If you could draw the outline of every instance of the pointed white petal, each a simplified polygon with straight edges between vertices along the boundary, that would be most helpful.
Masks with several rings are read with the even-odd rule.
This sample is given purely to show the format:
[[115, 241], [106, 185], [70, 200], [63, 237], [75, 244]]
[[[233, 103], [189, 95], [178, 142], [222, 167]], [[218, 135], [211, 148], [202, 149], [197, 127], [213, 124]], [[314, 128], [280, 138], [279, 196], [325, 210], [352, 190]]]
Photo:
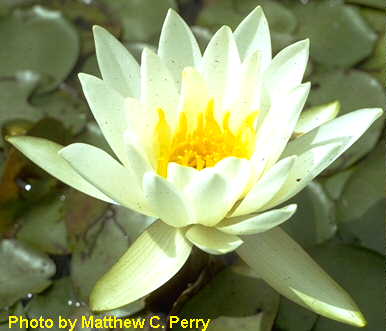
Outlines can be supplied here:
[[144, 175], [143, 184], [143, 188], [145, 196], [156, 215], [166, 223], [175, 227], [183, 227], [189, 224], [193, 223], [187, 204], [182, 195], [175, 186], [162, 177], [161, 177], [153, 172], [149, 172]]
[[141, 68], [141, 102], [147, 106], [148, 112], [155, 112], [159, 108], [163, 109], [167, 117], [168, 122], [175, 128], [177, 117], [178, 93], [177, 87], [171, 74], [158, 56], [146, 47], [142, 53]]
[[296, 157], [288, 157], [282, 160], [281, 160], [268, 170], [266, 174], [259, 180], [255, 184], [232, 214], [232, 217], [248, 214], [258, 211], [262, 207], [272, 199], [274, 195], [278, 192], [286, 180], [289, 174], [290, 169], [292, 168], [295, 162]]
[[74, 143], [60, 150], [59, 154], [70, 164], [72, 168], [101, 191], [122, 205], [150, 216], [154, 216], [150, 211], [141, 189], [137, 184], [135, 175], [129, 168], [125, 168], [108, 154], [102, 150], [94, 146], [81, 143]]
[[250, 178], [250, 162], [246, 160], [233, 157], [229, 157], [217, 163], [215, 167], [202, 170], [191, 173], [190, 184], [185, 187], [185, 196], [190, 200], [195, 221], [203, 225], [212, 226], [221, 221], [239, 198], [245, 190]]
[[340, 109], [340, 105], [339, 100], [331, 103], [319, 106], [313, 107], [310, 109], [302, 112], [300, 117], [296, 125], [294, 132], [294, 136], [297, 137], [306, 133], [333, 119], [336, 117]]
[[243, 260], [257, 272], [260, 277], [281, 294], [301, 305], [322, 315], [340, 321], [358, 326], [364, 326], [364, 319], [357, 306], [346, 292], [319, 267], [305, 251], [282, 230], [278, 227], [274, 229], [252, 236], [243, 236], [244, 244], [237, 249], [237, 252]]
[[133, 97], [138, 98], [140, 93], [140, 71], [138, 63], [125, 47], [111, 34], [103, 28], [95, 25], [93, 28], [97, 58], [99, 67], [104, 81], [117, 91], [124, 97]]
[[171, 227], [161, 221], [157, 221], [147, 228], [120, 259], [96, 284], [90, 296], [90, 303], [93, 311], [97, 311], [110, 310], [130, 303], [150, 293], [160, 287], [176, 274], [181, 268], [189, 257], [191, 250], [191, 244], [187, 241], [182, 233], [179, 229]]
[[189, 27], [177, 13], [173, 9], [169, 9], [162, 29], [159, 43], [158, 54], [159, 56], [169, 69], [176, 83], [177, 88], [181, 85], [181, 78], [182, 72], [185, 67], [197, 67], [201, 59], [201, 53], [195, 37]]
[[275, 56], [270, 65], [264, 74], [264, 85], [273, 99], [276, 95], [280, 95], [292, 89], [300, 84], [303, 78], [309, 55], [309, 40], [307, 39], [295, 43], [285, 48]]
[[315, 147], [298, 156], [292, 168], [291, 169], [285, 182], [277, 193], [267, 205], [263, 206], [264, 209], [268, 209], [287, 200], [299, 192], [314, 178], [330, 164], [332, 163], [341, 152], [342, 146], [346, 141], [342, 138], [336, 140], [336, 143], [331, 143]]
[[254, 157], [264, 158], [266, 163], [266, 169], [271, 167], [279, 158], [292, 134], [298, 120], [301, 111], [307, 98], [310, 88], [310, 83], [305, 83], [294, 89], [284, 96], [275, 99], [258, 132], [257, 137]]
[[248, 235], [255, 234], [269, 230], [279, 225], [287, 220], [295, 213], [297, 206], [296, 204], [292, 204], [285, 207], [278, 209], [271, 210], [266, 212], [255, 215], [249, 215], [229, 218], [220, 223], [216, 228], [221, 231], [229, 234], [240, 235]]
[[7, 137], [7, 141], [24, 154], [28, 158], [50, 174], [65, 183], [86, 194], [110, 203], [115, 203], [112, 199], [108, 197], [88, 182], [77, 173], [58, 153], [63, 147], [60, 145], [42, 138], [23, 136]]
[[240, 61], [236, 44], [234, 40], [233, 35], [229, 27], [225, 26], [218, 30], [209, 43], [204, 53], [201, 67], [202, 73], [207, 82], [210, 94], [214, 96], [216, 107], [222, 108], [230, 100], [234, 99], [233, 94], [239, 90], [237, 90], [241, 67]]
[[234, 250], [244, 242], [240, 238], [234, 235], [225, 233], [217, 230], [218, 229], [203, 226], [201, 225], [195, 225], [188, 229], [185, 235], [193, 244], [201, 249], [207, 253], [216, 255], [225, 254]]
[[340, 154], [350, 147], [372, 124], [375, 120], [381, 116], [383, 112], [382, 109], [376, 108], [369, 109], [362, 109], [351, 112], [326, 123], [298, 138], [290, 142], [287, 146], [282, 157], [285, 157], [289, 155], [298, 155], [303, 153], [313, 147], [336, 141], [342, 141], [342, 137], [345, 142], [342, 146]]
[[270, 33], [268, 23], [260, 6], [252, 11], [240, 24], [236, 29], [234, 33], [240, 56], [242, 60], [258, 50], [262, 56], [262, 66], [264, 71], [269, 64], [272, 57]]
[[[177, 163], [171, 162], [168, 165], [168, 175], [167, 179], [177, 187], [182, 192], [184, 192], [187, 187], [194, 179], [198, 174], [198, 170], [194, 168], [186, 166], [183, 166]], [[185, 193], [189, 194], [189, 192]]]
[[93, 114], [105, 138], [114, 152], [122, 163], [127, 164], [128, 160], [126, 147], [124, 141], [124, 133], [128, 127], [126, 103], [124, 98], [117, 92], [111, 88], [103, 81], [93, 76], [86, 74], [79, 74], [79, 78], [86, 98]]

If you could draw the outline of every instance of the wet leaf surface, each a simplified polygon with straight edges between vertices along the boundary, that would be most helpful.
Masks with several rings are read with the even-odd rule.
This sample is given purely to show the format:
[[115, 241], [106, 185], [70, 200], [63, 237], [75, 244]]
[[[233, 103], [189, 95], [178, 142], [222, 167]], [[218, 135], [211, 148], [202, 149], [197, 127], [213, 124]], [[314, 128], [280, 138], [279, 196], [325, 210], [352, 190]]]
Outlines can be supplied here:
[[0, 21], [0, 38], [2, 41], [2, 46], [0, 52], [0, 61], [2, 65], [0, 68], [0, 76], [11, 76], [22, 70], [32, 70], [48, 77], [46, 84], [39, 89], [43, 91], [51, 90], [59, 84], [71, 71], [77, 59], [79, 51], [79, 38], [73, 26], [66, 20], [62, 16], [60, 12], [52, 11], [46, 9], [42, 7], [37, 6], [29, 10], [16, 10], [10, 15]]
[[1, 239], [0, 244], [0, 309], [11, 305], [19, 299], [26, 297], [30, 293], [39, 293], [52, 283], [49, 279], [55, 272], [55, 265], [46, 255], [16, 240]]

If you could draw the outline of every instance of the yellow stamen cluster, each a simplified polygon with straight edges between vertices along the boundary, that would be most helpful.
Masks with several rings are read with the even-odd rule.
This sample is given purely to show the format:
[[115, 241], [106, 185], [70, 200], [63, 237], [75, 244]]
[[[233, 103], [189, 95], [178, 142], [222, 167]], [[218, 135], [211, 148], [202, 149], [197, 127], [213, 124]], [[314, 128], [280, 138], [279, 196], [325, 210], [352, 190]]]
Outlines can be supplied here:
[[255, 123], [258, 113], [254, 112], [248, 115], [241, 124], [235, 133], [229, 127], [230, 116], [230, 112], [225, 113], [221, 125], [216, 119], [214, 113], [214, 102], [212, 99], [208, 104], [206, 110], [197, 114], [197, 121], [194, 127], [189, 126], [188, 117], [185, 112], [180, 112], [179, 123], [174, 134], [171, 133], [171, 128], [166, 120], [164, 110], [158, 109], [159, 120], [156, 130], [155, 142], [157, 150], [157, 162], [158, 166], [157, 171], [162, 176], [167, 176], [167, 167], [169, 162], [175, 162], [181, 165], [192, 167], [198, 170], [213, 166], [224, 158], [231, 156], [248, 159], [252, 156], [255, 145]]

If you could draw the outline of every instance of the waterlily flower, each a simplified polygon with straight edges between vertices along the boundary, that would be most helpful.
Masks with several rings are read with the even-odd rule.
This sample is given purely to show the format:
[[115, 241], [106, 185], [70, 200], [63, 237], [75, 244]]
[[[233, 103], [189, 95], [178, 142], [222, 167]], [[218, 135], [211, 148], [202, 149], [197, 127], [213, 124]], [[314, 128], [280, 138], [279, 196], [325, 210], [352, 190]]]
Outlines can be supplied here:
[[297, 303], [322, 315], [357, 326], [365, 326], [365, 320], [350, 296], [315, 263], [306, 252], [278, 226], [292, 216], [297, 206], [282, 204], [303, 189], [309, 182], [353, 144], [382, 113], [382, 109], [361, 109], [335, 119], [336, 105], [315, 108], [312, 112], [301, 115], [311, 85], [302, 81], [309, 55], [309, 40], [303, 40], [286, 47], [272, 59], [269, 27], [260, 6], [249, 14], [233, 32], [226, 25], [217, 31], [202, 54], [189, 27], [172, 9], [168, 12], [161, 34], [157, 53], [145, 48], [139, 65], [125, 47], [103, 28], [96, 26], [94, 30], [97, 57], [102, 79], [85, 74], [79, 75], [83, 90], [92, 112], [117, 159], [97, 147], [81, 143], [75, 143], [65, 147], [41, 138], [29, 137], [12, 137], [7, 140], [46, 171], [71, 186], [98, 199], [117, 204], [157, 218], [136, 240], [124, 255], [97, 283], [91, 295], [90, 303], [93, 310], [109, 310], [132, 302], [157, 289], [177, 273], [187, 260], [194, 245], [211, 254], [223, 254], [234, 251], [262, 278], [281, 294]]

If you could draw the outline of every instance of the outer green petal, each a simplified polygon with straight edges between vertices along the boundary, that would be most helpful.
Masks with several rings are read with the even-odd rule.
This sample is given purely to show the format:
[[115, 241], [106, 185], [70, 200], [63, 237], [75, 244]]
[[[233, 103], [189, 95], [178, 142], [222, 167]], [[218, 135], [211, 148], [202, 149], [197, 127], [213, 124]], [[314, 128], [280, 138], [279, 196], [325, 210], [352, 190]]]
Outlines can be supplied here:
[[111, 197], [122, 205], [142, 213], [153, 216], [149, 209], [147, 202], [145, 201], [143, 193], [137, 183], [134, 173], [123, 166], [104, 151], [94, 146], [81, 143], [74, 143], [60, 150], [60, 154], [71, 166], [75, 171], [92, 184], [107, 195]]
[[191, 251], [191, 246], [190, 242], [186, 240], [181, 230], [169, 226], [161, 221], [157, 221], [142, 233], [134, 243], [120, 259], [96, 284], [90, 296], [91, 309], [95, 311], [110, 310], [131, 303], [157, 289], [165, 283], [179, 271], [189, 256]]
[[267, 68], [272, 58], [271, 41], [268, 23], [262, 9], [259, 5], [244, 19], [236, 29], [234, 33], [241, 59], [243, 60], [258, 50], [262, 56], [262, 65], [263, 69]]
[[264, 85], [273, 100], [275, 96], [280, 95], [298, 86], [302, 81], [309, 55], [309, 40], [307, 39], [295, 43], [285, 48], [276, 55], [269, 66], [264, 75]]
[[257, 181], [232, 214], [232, 217], [248, 214], [258, 211], [261, 207], [268, 203], [279, 190], [287, 179], [290, 170], [294, 164], [296, 157], [289, 157], [281, 160], [277, 163], [270, 169], [266, 173], [261, 179]]
[[176, 82], [176, 86], [180, 87], [182, 72], [185, 67], [197, 67], [201, 59], [201, 53], [196, 40], [188, 25], [183, 20], [173, 9], [169, 9], [162, 29], [159, 43], [158, 54], [169, 69]]
[[138, 63], [125, 47], [111, 34], [103, 28], [95, 25], [93, 28], [97, 58], [99, 67], [104, 81], [125, 97], [133, 97], [138, 98], [140, 94], [140, 71]]
[[300, 305], [326, 317], [357, 326], [364, 326], [366, 322], [364, 318], [356, 305], [347, 293], [319, 267], [305, 251], [282, 230], [278, 227], [276, 228], [256, 235], [243, 237], [244, 244], [237, 249], [237, 252], [244, 261], [248, 264], [266, 281], [277, 291]]
[[143, 188], [145, 196], [149, 203], [149, 204], [159, 218], [171, 226], [178, 227], [183, 227], [189, 224], [193, 223], [189, 208], [180, 190], [175, 186], [162, 177], [152, 171], [145, 174], [143, 180]]
[[294, 137], [299, 136], [304, 134], [335, 118], [340, 110], [340, 103], [337, 101], [331, 103], [319, 106], [313, 107], [310, 109], [302, 112], [300, 117], [296, 125], [294, 132]]
[[193, 225], [186, 233], [186, 237], [196, 246], [208, 253], [216, 255], [225, 254], [234, 250], [244, 242], [240, 238], [234, 235], [225, 233], [211, 227], [207, 227], [200, 225]]
[[216, 228], [221, 231], [229, 234], [240, 235], [249, 235], [258, 233], [266, 231], [271, 229], [279, 225], [287, 220], [295, 213], [297, 206], [296, 204], [292, 204], [285, 207], [278, 209], [271, 210], [260, 214], [254, 215], [249, 215], [238, 217], [234, 217], [226, 219], [217, 226]]
[[127, 150], [124, 141], [124, 134], [128, 127], [128, 117], [126, 107], [127, 105], [124, 97], [123, 97], [116, 91], [108, 86], [105, 82], [94, 76], [86, 74], [79, 74], [79, 78], [85, 95], [91, 110], [105, 138], [118, 158], [125, 164], [128, 164]]
[[10, 143], [32, 161], [53, 176], [65, 183], [84, 193], [94, 197], [111, 203], [116, 203], [79, 175], [58, 153], [63, 147], [60, 145], [42, 138], [23, 136], [18, 137], [11, 137], [7, 139]]

